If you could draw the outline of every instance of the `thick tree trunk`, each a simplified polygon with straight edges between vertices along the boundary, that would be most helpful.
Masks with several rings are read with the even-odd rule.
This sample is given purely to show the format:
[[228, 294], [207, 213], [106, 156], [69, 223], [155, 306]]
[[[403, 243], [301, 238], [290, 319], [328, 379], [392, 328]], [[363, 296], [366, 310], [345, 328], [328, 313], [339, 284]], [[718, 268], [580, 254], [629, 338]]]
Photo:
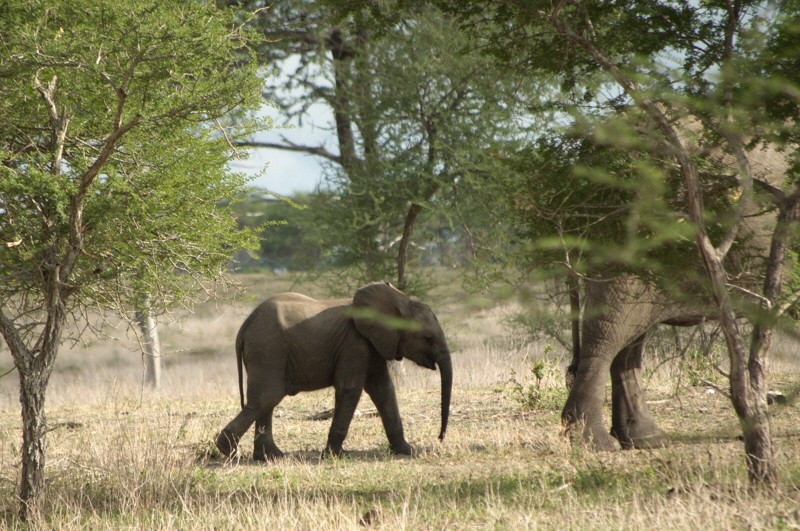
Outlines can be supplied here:
[[745, 400], [733, 394], [734, 406], [739, 416], [743, 431], [749, 477], [752, 482], [771, 484], [777, 482], [777, 470], [774, 460], [774, 449], [771, 439], [768, 409], [766, 399], [768, 384], [765, 368], [774, 332], [774, 322], [781, 312], [778, 303], [784, 280], [784, 268], [788, 253], [796, 238], [796, 232], [800, 215], [800, 189], [782, 203], [772, 239], [765, 280], [763, 295], [767, 305], [765, 315], [754, 324], [747, 370], [749, 378], [748, 384], [752, 392]]
[[35, 509], [35, 504], [39, 495], [43, 491], [45, 484], [45, 460], [46, 440], [45, 391], [47, 384], [34, 370], [29, 374], [24, 374], [20, 370], [20, 397], [23, 426], [23, 440], [21, 452], [22, 468], [20, 482], [20, 518], [25, 521]]
[[[773, 324], [759, 320], [755, 322], [751, 340], [750, 354], [745, 374], [747, 381], [743, 382], [734, 381], [734, 370], [731, 371], [731, 398], [742, 429], [749, 478], [751, 483], [771, 485], [777, 482], [777, 469], [772, 441], [767, 400], [768, 384], [765, 366], [773, 335]], [[740, 363], [744, 364], [744, 352]], [[767, 277], [771, 277], [769, 269]]]
[[334, 28], [326, 40], [327, 47], [332, 52], [333, 60], [335, 90], [333, 104], [334, 117], [339, 148], [341, 164], [343, 168], [351, 177], [362, 169], [363, 164], [356, 154], [355, 143], [351, 117], [351, 109], [349, 95], [351, 90], [346, 81], [352, 60], [357, 55], [357, 50], [344, 41], [340, 28]]
[[161, 385], [161, 354], [160, 343], [156, 321], [152, 316], [150, 310], [150, 296], [148, 292], [140, 295], [139, 308], [135, 311], [134, 319], [140, 330], [143, 361], [145, 369], [145, 384], [154, 389], [159, 389]]
[[398, 250], [397, 266], [398, 270], [398, 288], [402, 290], [406, 288], [407, 282], [407, 274], [408, 248], [416, 219], [423, 207], [417, 204], [412, 204], [406, 216], [402, 237], [399, 243]]
[[372, 254], [369, 250], [365, 250], [364, 254], [365, 274], [367, 281], [371, 282], [378, 280], [374, 278], [374, 270]]
[[57, 304], [50, 311], [37, 345], [38, 350], [31, 350], [26, 346], [13, 322], [0, 312], [0, 330], [12, 354], [20, 378], [20, 396], [23, 437], [21, 452], [21, 469], [19, 495], [19, 518], [26, 522], [32, 513], [37, 510], [37, 504], [45, 486], [46, 419], [45, 412], [45, 394], [60, 343], [61, 333], [65, 319], [62, 305]]
[[[766, 401], [766, 390], [763, 399], [757, 389], [755, 389], [752, 398], [747, 405], [749, 414], [745, 416], [740, 415], [740, 423], [742, 427], [749, 480], [751, 484], [774, 485], [777, 481], [777, 466], [775, 462], [774, 448], [771, 438], [771, 431]], [[735, 403], [738, 398], [734, 398]]]

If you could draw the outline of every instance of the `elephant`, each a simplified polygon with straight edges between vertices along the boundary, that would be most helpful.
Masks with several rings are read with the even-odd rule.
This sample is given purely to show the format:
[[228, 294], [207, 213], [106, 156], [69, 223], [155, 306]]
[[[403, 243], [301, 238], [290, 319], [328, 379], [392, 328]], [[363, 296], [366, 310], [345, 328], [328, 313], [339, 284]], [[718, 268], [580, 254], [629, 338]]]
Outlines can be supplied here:
[[[660, 285], [630, 273], [613, 276], [600, 274], [583, 280], [584, 306], [580, 333], [573, 322], [573, 359], [567, 370], [569, 395], [562, 411], [562, 421], [568, 433], [591, 445], [596, 451], [662, 447], [670, 444], [667, 435], [656, 423], [648, 410], [641, 381], [642, 359], [647, 332], [656, 325], [693, 326], [718, 317], [713, 304], [698, 281], [691, 281], [691, 268], [696, 267], [698, 279], [703, 277], [700, 264], [689, 264], [686, 279], [678, 281], [677, 290]], [[779, 188], [789, 167], [787, 158], [774, 150], [758, 148], [749, 153], [755, 184], [765, 194], [748, 205], [736, 247], [726, 256], [726, 269], [740, 279], [738, 287], [758, 291], [776, 222], [776, 214], [772, 207], [776, 198], [782, 196]], [[611, 377], [611, 428], [608, 432], [604, 425], [603, 403], [609, 372]], [[731, 164], [721, 155], [717, 160], [717, 167], [722, 171]], [[573, 319], [578, 310], [573, 299], [572, 306]], [[570, 296], [574, 299], [575, 285], [572, 281]]]
[[[335, 391], [334, 414], [323, 455], [339, 456], [362, 391], [366, 390], [381, 417], [391, 450], [394, 454], [413, 455], [413, 449], [405, 439], [394, 387], [387, 366], [387, 361], [408, 358], [420, 366], [434, 370], [438, 366], [441, 376], [441, 427], [439, 439], [443, 440], [447, 428], [452, 385], [452, 362], [444, 332], [430, 307], [409, 297], [389, 283], [375, 282], [359, 288], [352, 299], [318, 300], [296, 293], [284, 293], [271, 297], [259, 305], [241, 325], [235, 344], [242, 411], [215, 436], [215, 444], [223, 455], [238, 456], [238, 441], [255, 421], [254, 460], [272, 460], [284, 455], [274, 442], [272, 426], [273, 410], [285, 396], [334, 386]], [[243, 365], [247, 374], [246, 404], [242, 371]]]
[[[585, 279], [584, 284], [584, 316], [581, 327], [579, 348], [567, 370], [570, 392], [562, 412], [562, 420], [568, 431], [574, 432], [582, 428], [581, 438], [596, 450], [609, 450], [664, 447], [670, 443], [667, 435], [656, 424], [648, 410], [641, 382], [642, 359], [647, 332], [657, 324], [692, 326], [714, 317], [709, 308], [682, 304], [669, 292], [633, 275], [622, 275], [611, 279]], [[607, 379], [610, 371], [612, 386], [612, 420], [610, 432], [605, 430], [602, 410]]]

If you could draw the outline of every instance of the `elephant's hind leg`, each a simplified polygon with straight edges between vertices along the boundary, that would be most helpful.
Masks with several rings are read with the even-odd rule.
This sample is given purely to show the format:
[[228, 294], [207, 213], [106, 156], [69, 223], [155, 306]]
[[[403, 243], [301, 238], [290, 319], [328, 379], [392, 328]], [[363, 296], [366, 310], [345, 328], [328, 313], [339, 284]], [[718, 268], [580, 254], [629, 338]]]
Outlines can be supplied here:
[[265, 461], [272, 460], [284, 456], [283, 452], [278, 448], [274, 442], [272, 430], [272, 423], [274, 408], [273, 406], [266, 411], [257, 419], [256, 424], [253, 456], [255, 460]]
[[253, 423], [259, 415], [259, 411], [248, 404], [227, 426], [215, 436], [215, 444], [222, 454], [228, 457], [236, 457], [238, 453], [238, 444], [240, 439]]
[[222, 453], [228, 456], [233, 456], [237, 454], [239, 440], [255, 421], [257, 423], [255, 460], [265, 456], [264, 450], [258, 452], [259, 444], [275, 458], [280, 452], [272, 441], [272, 414], [274, 407], [278, 405], [285, 395], [282, 372], [273, 370], [269, 367], [252, 366], [248, 367], [246, 404], [239, 414], [217, 435], [215, 442]]
[[654, 448], [667, 446], [669, 442], [665, 433], [657, 426], [646, 405], [644, 393], [640, 385], [640, 377], [645, 336], [644, 333], [630, 345], [621, 350], [614, 360], [611, 366], [612, 388], [612, 425], [611, 434], [618, 439], [623, 448]]

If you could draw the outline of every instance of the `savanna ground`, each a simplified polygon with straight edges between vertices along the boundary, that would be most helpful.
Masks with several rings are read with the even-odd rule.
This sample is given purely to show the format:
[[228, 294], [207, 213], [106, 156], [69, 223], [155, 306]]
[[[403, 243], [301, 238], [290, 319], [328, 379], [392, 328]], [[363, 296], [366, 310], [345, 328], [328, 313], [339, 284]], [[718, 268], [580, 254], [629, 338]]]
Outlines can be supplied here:
[[[800, 381], [800, 366], [794, 345], [784, 339], [775, 346], [772, 358], [773, 389], [790, 397], [788, 403], [771, 406], [781, 484], [771, 492], [748, 489], [738, 423], [728, 400], [701, 381], [724, 382], [705, 360], [693, 357], [691, 348], [678, 357], [670, 340], [658, 337], [649, 342], [647, 383], [651, 412], [674, 441], [669, 449], [595, 454], [564, 439], [560, 425], [565, 351], [549, 340], [528, 341], [528, 331], [512, 323], [521, 306], [469, 297], [453, 286], [435, 289], [426, 299], [439, 315], [453, 351], [455, 378], [450, 426], [445, 441], [439, 444], [439, 374], [403, 363], [397, 374], [400, 406], [408, 439], [418, 452], [414, 458], [390, 456], [381, 424], [364, 396], [346, 442], [344, 459], [319, 459], [330, 421], [308, 419], [332, 407], [333, 399], [329, 390], [286, 398], [276, 411], [275, 437], [287, 458], [267, 464], [251, 461], [252, 430], [241, 443], [247, 457], [231, 461], [219, 457], [212, 443], [213, 435], [239, 411], [233, 343], [238, 327], [258, 300], [293, 287], [291, 276], [242, 275], [253, 299], [227, 307], [203, 305], [182, 324], [160, 327], [164, 361], [163, 390], [155, 392], [143, 388], [141, 357], [131, 350], [131, 334], [110, 328], [109, 337], [62, 349], [48, 392], [49, 446], [45, 516], [24, 526], [13, 519], [21, 437], [16, 373], [0, 379], [0, 518], [0, 526], [11, 529], [164, 529], [168, 530], [359, 529], [800, 529], [800, 410], [793, 398]], [[293, 289], [315, 296], [325, 295], [320, 287], [306, 284]], [[0, 370], [11, 368], [8, 351], [0, 351]], [[548, 360], [538, 370], [539, 382], [531, 369], [537, 360]]]

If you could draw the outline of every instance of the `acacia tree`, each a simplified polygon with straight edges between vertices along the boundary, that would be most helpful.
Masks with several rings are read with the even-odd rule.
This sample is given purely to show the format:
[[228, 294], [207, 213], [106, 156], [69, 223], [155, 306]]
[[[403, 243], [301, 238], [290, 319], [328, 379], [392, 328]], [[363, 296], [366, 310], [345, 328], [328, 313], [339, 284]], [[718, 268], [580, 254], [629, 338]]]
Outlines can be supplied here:
[[19, 375], [23, 433], [19, 498], [21, 518], [28, 517], [45, 485], [46, 432], [45, 393], [59, 347], [70, 335], [68, 324], [93, 311], [126, 314], [139, 308], [141, 293], [149, 293], [149, 309], [155, 313], [190, 302], [197, 289], [209, 289], [208, 281], [223, 282], [232, 250], [255, 245], [253, 233], [237, 231], [233, 218], [219, 203], [241, 191], [246, 179], [225, 170], [233, 141], [250, 130], [224, 126], [227, 114], [253, 109], [260, 97], [260, 80], [246, 48], [249, 36], [234, 24], [230, 14], [198, 1], [160, 2], [149, 0], [39, 0], [5, 2], [0, 17], [0, 269], [0, 328]]
[[[800, 120], [798, 30], [798, 3], [794, 0], [767, 3], [759, 0], [639, 2], [439, 0], [432, 3], [459, 17], [463, 28], [488, 42], [486, 47], [499, 61], [534, 77], [550, 77], [560, 82], [551, 104], [563, 110], [561, 124], [571, 123], [570, 131], [557, 130], [511, 159], [525, 179], [515, 184], [514, 202], [524, 211], [517, 219], [517, 236], [542, 248], [559, 249], [561, 269], [607, 277], [628, 269], [674, 287], [695, 260], [685, 260], [688, 252], [700, 257], [706, 289], [719, 317], [729, 351], [731, 396], [743, 430], [749, 475], [753, 482], [775, 482], [776, 472], [766, 405], [767, 380], [764, 367], [774, 327], [794, 301], [793, 289], [785, 289], [785, 265], [796, 236], [800, 202], [797, 155]], [[744, 227], [757, 202], [764, 201], [778, 213], [760, 289], [742, 290], [725, 266], [731, 250], [749, 236]], [[357, 13], [369, 7], [372, 17], [383, 25], [391, 25], [403, 10], [417, 5], [405, 0], [388, 3], [348, 0], [333, 2]], [[773, 181], [755, 179], [754, 161], [766, 148], [783, 154], [784, 163]], [[737, 317], [744, 313], [753, 325], [748, 351]], [[729, 161], [724, 168], [716, 162]]]
[[[260, 49], [259, 58], [265, 65], [298, 65], [293, 69], [284, 69], [266, 89], [268, 100], [277, 102], [288, 118], [302, 117], [312, 105], [321, 104], [331, 110], [337, 150], [290, 142], [268, 143], [250, 142], [245, 145], [302, 152], [322, 158], [327, 164], [326, 185], [313, 196], [311, 210], [321, 243], [327, 249], [329, 260], [347, 269], [348, 280], [358, 282], [394, 278], [402, 289], [409, 283], [409, 251], [419, 215], [448, 212], [459, 223], [452, 208], [454, 195], [468, 196], [493, 174], [504, 170], [493, 155], [501, 142], [509, 145], [526, 134], [520, 120], [519, 92], [529, 91], [513, 85], [513, 77], [475, 50], [465, 53], [467, 36], [458, 30], [455, 20], [430, 6], [404, 13], [400, 20], [380, 33], [373, 30], [363, 13], [338, 19], [334, 11], [316, 2], [297, 0], [275, 4], [259, 12], [255, 26], [273, 43]], [[435, 239], [435, 235], [426, 234], [424, 240]]]
[[[624, 154], [602, 165], [607, 182], [621, 183], [612, 169], [627, 157], [629, 186], [614, 186], [631, 194], [629, 202], [618, 198], [605, 206], [624, 205], [621, 228], [628, 250], [631, 241], [651, 237], [649, 265], [674, 252], [681, 235], [690, 237], [705, 272], [705, 284], [718, 314], [729, 352], [731, 397], [743, 431], [750, 480], [772, 484], [777, 477], [769, 426], [765, 364], [774, 327], [794, 298], [783, 290], [784, 266], [795, 238], [800, 211], [800, 194], [795, 166], [784, 175], [774, 175], [775, 181], [755, 180], [754, 160], [764, 148], [782, 150], [789, 160], [797, 147], [799, 97], [796, 68], [800, 56], [788, 43], [797, 38], [798, 15], [796, 2], [770, 3], [739, 1], [714, 3], [668, 2], [661, 3], [517, 2], [512, 0], [494, 4], [486, 10], [471, 3], [454, 1], [448, 4], [468, 20], [482, 12], [505, 29], [490, 31], [508, 61], [527, 60], [537, 72], [561, 72], [569, 89], [591, 103], [608, 124], [593, 131], [592, 138]], [[726, 268], [726, 256], [748, 234], [744, 227], [758, 191], [764, 192], [778, 213], [761, 289], [738, 301], [733, 295], [735, 281]], [[707, 163], [717, 153], [733, 161], [731, 175], [709, 169]], [[641, 208], [648, 191], [658, 199], [661, 223]], [[744, 311], [753, 325], [749, 353], [737, 317]], [[624, 109], [621, 126], [609, 127], [608, 108]], [[668, 232], [666, 220], [686, 220], [689, 231]], [[618, 135], [624, 129], [633, 134]]]

